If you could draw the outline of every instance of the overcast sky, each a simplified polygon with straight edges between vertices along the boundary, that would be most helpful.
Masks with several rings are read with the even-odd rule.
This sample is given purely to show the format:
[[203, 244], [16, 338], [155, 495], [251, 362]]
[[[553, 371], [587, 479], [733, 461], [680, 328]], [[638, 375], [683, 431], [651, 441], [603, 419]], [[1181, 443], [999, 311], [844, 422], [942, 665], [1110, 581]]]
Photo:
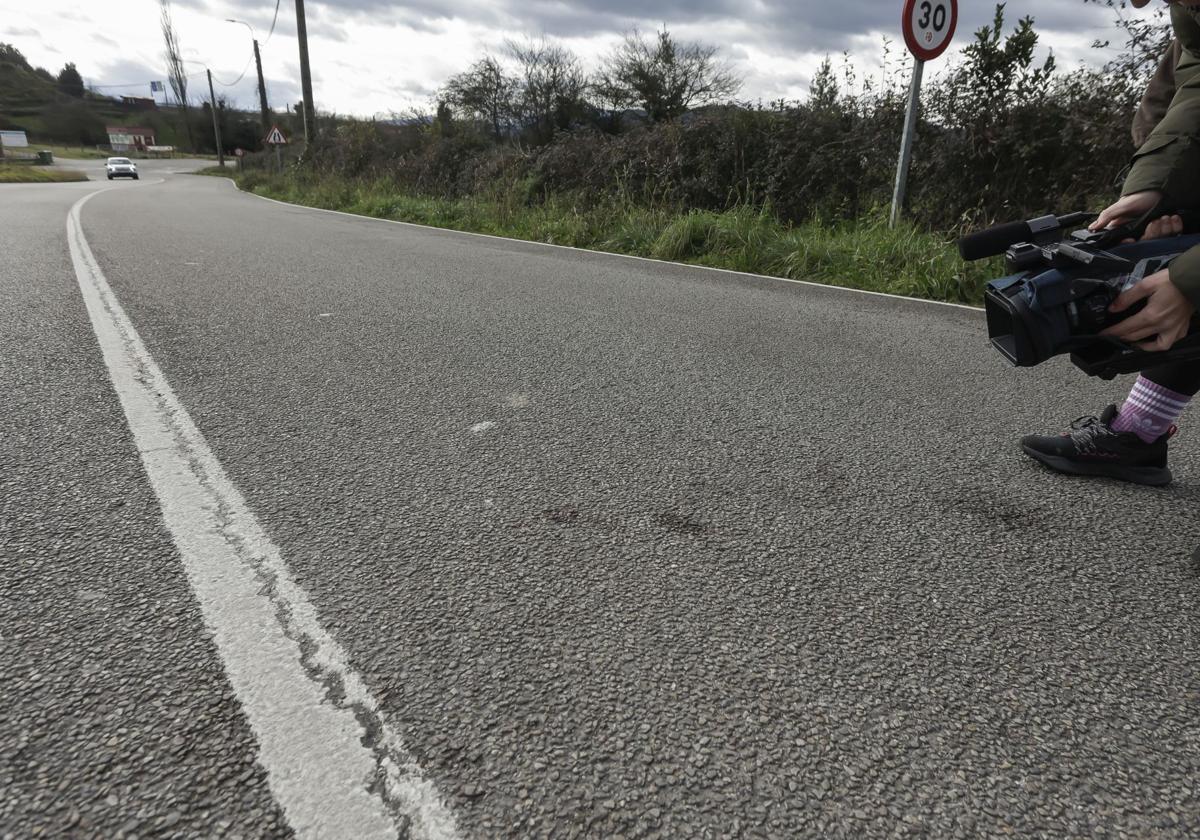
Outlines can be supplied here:
[[[715, 44], [746, 82], [740, 97], [749, 100], [800, 99], [806, 96], [811, 75], [823, 57], [849, 51], [860, 76], [880, 77], [883, 38], [892, 38], [894, 61], [903, 49], [900, 28], [901, 0], [661, 0], [428, 0], [307, 0], [306, 9], [317, 109], [370, 117], [427, 108], [438, 86], [486, 52], [501, 52], [506, 39], [545, 35], [570, 47], [592, 68], [630, 28], [652, 31], [665, 24], [678, 38]], [[118, 0], [114, 3], [81, 3], [77, 0], [0, 0], [0, 41], [13, 43], [31, 62], [56, 72], [68, 61], [74, 61], [87, 83], [109, 92], [149, 96], [149, 81], [166, 79], [158, 0]], [[269, 100], [274, 107], [300, 100], [294, 0], [281, 0], [273, 36], [266, 40], [277, 4], [272, 0], [173, 0], [173, 16], [184, 53], [200, 75], [210, 65], [222, 91], [245, 108], [257, 104], [249, 30], [224, 19], [238, 18], [251, 24], [260, 39]], [[1078, 0], [1009, 0], [1006, 29], [1026, 14], [1034, 16], [1044, 46], [1053, 49], [1061, 64], [1103, 61], [1106, 55], [1090, 47], [1095, 38], [1114, 36], [1113, 12]], [[960, 0], [960, 23], [950, 53], [926, 69], [935, 74], [993, 15], [995, 4], [978, 0]], [[193, 80], [192, 92], [199, 97], [203, 75]]]

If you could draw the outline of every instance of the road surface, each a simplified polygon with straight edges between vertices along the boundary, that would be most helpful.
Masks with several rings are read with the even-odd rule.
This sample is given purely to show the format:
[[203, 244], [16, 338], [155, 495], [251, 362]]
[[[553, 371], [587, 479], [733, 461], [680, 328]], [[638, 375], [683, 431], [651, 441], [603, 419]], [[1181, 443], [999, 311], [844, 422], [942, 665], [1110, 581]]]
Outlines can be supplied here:
[[1120, 397], [1128, 383], [1087, 381], [1063, 361], [1017, 372], [987, 348], [980, 314], [970, 310], [341, 216], [268, 202], [216, 179], [177, 174], [181, 161], [144, 162], [141, 182], [0, 186], [0, 543], [5, 561], [0, 576], [0, 837], [990, 837], [1193, 837], [1200, 822], [1200, 444], [1189, 416], [1172, 449], [1175, 485], [1157, 489], [1064, 479], [1035, 466], [1014, 445], [1021, 433], [1055, 429]]

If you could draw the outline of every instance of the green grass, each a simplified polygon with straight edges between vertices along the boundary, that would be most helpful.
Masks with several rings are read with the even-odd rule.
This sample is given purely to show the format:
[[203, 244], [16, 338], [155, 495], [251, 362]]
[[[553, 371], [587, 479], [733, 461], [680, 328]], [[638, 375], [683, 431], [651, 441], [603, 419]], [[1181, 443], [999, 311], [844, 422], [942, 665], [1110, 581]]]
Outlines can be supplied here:
[[211, 168], [202, 172], [234, 177], [242, 189], [283, 201], [380, 218], [549, 243], [951, 302], [981, 304], [985, 283], [1003, 272], [998, 260], [963, 264], [951, 240], [902, 223], [892, 230], [882, 212], [852, 221], [813, 221], [797, 226], [785, 225], [765, 210], [743, 207], [720, 213], [705, 211], [683, 212], [618, 203], [584, 203], [562, 195], [532, 206], [517, 197], [518, 190], [454, 200], [416, 196], [398, 192], [389, 182], [357, 182], [328, 178], [279, 177], [257, 172], [237, 173]]
[[92, 147], [74, 147], [51, 144], [41, 144], [30, 140], [29, 152], [34, 153], [41, 150], [50, 150], [56, 158], [60, 157], [76, 159], [89, 159], [102, 160], [117, 153], [100, 151]]
[[[118, 152], [99, 150], [93, 147], [75, 147], [41, 143], [30, 141], [29, 148], [14, 151], [23, 156], [34, 157], [39, 150], [50, 150], [56, 159], [61, 158], [91, 160], [105, 160], [110, 157], [127, 157], [135, 160], [146, 159], [175, 159], [179, 158], [217, 160], [217, 156], [213, 154], [190, 153], [177, 151], [172, 153], [156, 153]], [[233, 157], [227, 156], [227, 160]]]
[[0, 183], [43, 183], [88, 181], [86, 174], [78, 171], [24, 165], [14, 166], [0, 165]]
[[[203, 159], [217, 161], [217, 155], [177, 151], [170, 153], [116, 152], [112, 151], [98, 150], [92, 147], [68, 147], [49, 144], [39, 144], [30, 141], [30, 152], [45, 149], [51, 150], [56, 157], [83, 159], [105, 160], [109, 157], [127, 157], [135, 160], [146, 159]], [[232, 155], [226, 158], [231, 159]]]

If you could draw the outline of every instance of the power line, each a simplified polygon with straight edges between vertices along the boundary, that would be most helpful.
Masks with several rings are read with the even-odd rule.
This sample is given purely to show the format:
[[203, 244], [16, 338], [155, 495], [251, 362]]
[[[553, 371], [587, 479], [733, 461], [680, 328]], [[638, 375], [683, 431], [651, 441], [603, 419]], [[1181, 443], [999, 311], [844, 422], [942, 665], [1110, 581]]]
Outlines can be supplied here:
[[[90, 84], [86, 86], [90, 89], [131, 88], [136, 87], [146, 87], [150, 85], [151, 81], [143, 81], [145, 82], [121, 84], [110, 84], [102, 85]], [[188, 75], [187, 78], [193, 78], [199, 76], [204, 75], [204, 71], [200, 71]], [[163, 81], [160, 79], [155, 79], [154, 82]]]
[[266, 46], [272, 35], [276, 25], [281, 0], [276, 0], [275, 10], [271, 26], [267, 36], [263, 42], [262, 46]]
[[235, 81], [227, 83], [215, 77], [217, 84], [227, 87], [232, 87], [238, 84], [244, 78], [253, 59], [253, 52], [248, 59], [241, 73]]

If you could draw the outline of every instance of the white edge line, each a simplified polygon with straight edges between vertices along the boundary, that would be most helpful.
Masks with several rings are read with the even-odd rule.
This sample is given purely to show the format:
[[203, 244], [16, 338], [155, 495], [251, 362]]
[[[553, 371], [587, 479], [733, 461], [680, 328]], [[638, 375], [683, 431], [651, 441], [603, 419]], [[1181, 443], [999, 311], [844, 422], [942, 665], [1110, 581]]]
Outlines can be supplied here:
[[697, 269], [753, 279], [774, 281], [809, 287], [953, 308], [982, 313], [984, 308], [969, 305], [840, 286], [771, 275], [759, 274], [696, 264], [670, 261], [613, 252], [588, 249], [543, 242], [454, 229], [397, 220], [387, 219], [287, 202], [242, 190], [233, 178], [228, 176], [202, 176], [228, 180], [238, 191], [256, 198], [289, 207], [344, 216], [354, 219], [398, 225], [441, 232], [571, 251], [597, 256], [633, 260], [688, 269]]
[[[409, 817], [413, 836], [425, 840], [457, 840], [460, 836], [455, 818], [383, 716], [378, 705], [338, 642], [321, 626], [315, 606], [293, 578], [278, 549], [252, 513], [150, 355], [105, 278], [84, 236], [80, 210], [92, 197], [115, 188], [109, 186], [82, 196], [68, 212], [66, 231], [74, 271], [107, 368], [144, 467], [229, 680], [258, 741], [259, 763], [267, 770], [269, 786], [298, 837], [354, 839], [396, 837], [395, 812]], [[374, 747], [365, 742], [363, 717], [377, 728]], [[329, 686], [337, 685], [344, 700], [334, 701]], [[372, 780], [382, 781], [383, 795], [370, 789]]]

